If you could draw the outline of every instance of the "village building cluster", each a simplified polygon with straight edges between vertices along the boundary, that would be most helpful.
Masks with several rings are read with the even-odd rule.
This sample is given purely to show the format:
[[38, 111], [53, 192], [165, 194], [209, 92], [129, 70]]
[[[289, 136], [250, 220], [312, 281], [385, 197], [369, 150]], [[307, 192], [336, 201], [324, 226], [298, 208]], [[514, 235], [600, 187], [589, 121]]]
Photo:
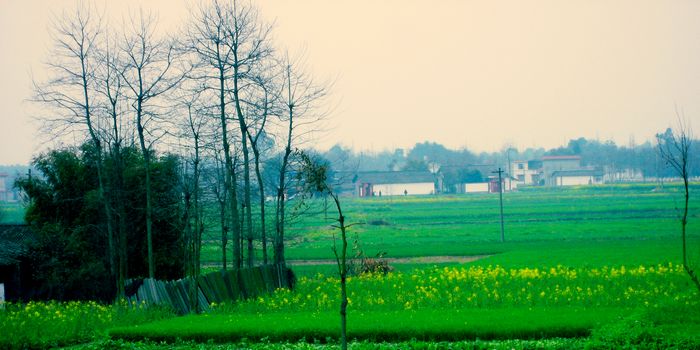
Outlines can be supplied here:
[[9, 173], [0, 172], [0, 202], [17, 202], [19, 199], [19, 195], [18, 190], [13, 187], [14, 178], [10, 177]]
[[[510, 162], [508, 169], [501, 169], [495, 165], [475, 165], [469, 166], [482, 174], [482, 181], [461, 182], [454, 184], [446, 184], [443, 173], [438, 165], [433, 164], [428, 171], [380, 171], [348, 172], [336, 174], [336, 180], [339, 192], [349, 196], [364, 197], [398, 196], [405, 195], [427, 195], [439, 193], [499, 193], [501, 186], [504, 191], [510, 191], [522, 186], [563, 186], [594, 185], [603, 184], [605, 176], [602, 168], [581, 165], [581, 156], [546, 156], [536, 160], [518, 160]], [[502, 171], [499, 182], [498, 170]]]
[[8, 174], [4, 173], [0, 173], [0, 202], [7, 202], [11, 193], [8, 190], [7, 184]]

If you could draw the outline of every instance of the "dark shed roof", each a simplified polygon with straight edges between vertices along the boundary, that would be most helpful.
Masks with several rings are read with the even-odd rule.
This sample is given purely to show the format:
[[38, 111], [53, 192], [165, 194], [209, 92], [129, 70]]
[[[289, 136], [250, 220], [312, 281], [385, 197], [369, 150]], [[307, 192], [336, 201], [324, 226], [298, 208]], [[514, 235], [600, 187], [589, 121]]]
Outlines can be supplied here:
[[17, 263], [19, 257], [26, 253], [28, 243], [34, 236], [28, 225], [4, 225], [0, 225], [0, 265], [11, 265]]
[[562, 176], [566, 177], [567, 176], [603, 176], [603, 171], [599, 169], [573, 169], [571, 170], [561, 170], [552, 172], [552, 177]]

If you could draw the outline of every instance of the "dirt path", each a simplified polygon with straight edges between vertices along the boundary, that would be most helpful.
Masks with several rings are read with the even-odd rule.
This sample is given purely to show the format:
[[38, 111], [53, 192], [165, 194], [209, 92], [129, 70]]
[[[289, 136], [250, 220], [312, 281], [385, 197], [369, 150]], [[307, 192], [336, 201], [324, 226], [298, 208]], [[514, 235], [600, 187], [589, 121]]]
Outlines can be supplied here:
[[[390, 263], [446, 263], [450, 262], [463, 263], [471, 262], [492, 256], [490, 255], [474, 255], [472, 256], [430, 256], [414, 257], [392, 258], [384, 258]], [[287, 260], [287, 264], [293, 266], [325, 265], [332, 265], [336, 263], [336, 261], [332, 259], [300, 259], [296, 260], [292, 259], [293, 260]], [[217, 267], [221, 265], [218, 263], [210, 263], [202, 263], [202, 267]]]
[[[448, 262], [465, 263], [483, 259], [492, 255], [477, 255], [475, 256], [431, 256], [415, 257], [393, 258], [384, 258], [390, 263], [444, 263]], [[290, 265], [332, 265], [336, 263], [336, 261], [331, 259], [318, 259], [316, 260], [311, 259], [307, 260], [289, 260], [286, 262]]]

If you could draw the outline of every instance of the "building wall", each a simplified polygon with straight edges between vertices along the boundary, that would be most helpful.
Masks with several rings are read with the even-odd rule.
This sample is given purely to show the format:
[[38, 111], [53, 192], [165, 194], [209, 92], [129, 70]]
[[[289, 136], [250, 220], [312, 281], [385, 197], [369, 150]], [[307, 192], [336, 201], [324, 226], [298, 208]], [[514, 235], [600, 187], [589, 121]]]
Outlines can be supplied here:
[[404, 191], [406, 191], [408, 195], [418, 195], [433, 194], [435, 189], [434, 183], [417, 183], [395, 184], [374, 184], [372, 187], [375, 196], [379, 196], [381, 191], [381, 196], [389, 196], [404, 195]]
[[557, 159], [555, 160], [543, 160], [542, 170], [544, 177], [545, 181], [545, 185], [551, 186], [552, 185], [557, 185], [557, 183], [553, 177], [551, 176], [554, 171], [580, 169], [580, 159]]
[[596, 184], [594, 176], [557, 176], [555, 179], [557, 186], [566, 186], [583, 185]]
[[6, 177], [0, 175], [0, 202], [10, 201], [9, 194], [8, 190], [7, 192], [6, 181], [5, 183]]
[[571, 170], [580, 168], [580, 159], [566, 159], [562, 160], [543, 160], [543, 172], [546, 174], [550, 174], [554, 171], [563, 170]]
[[483, 183], [470, 183], [464, 184], [464, 192], [467, 193], [474, 193], [489, 192], [489, 185], [488, 181]]
[[529, 169], [528, 161], [514, 161], [511, 165], [511, 176], [515, 178], [518, 182], [526, 185], [530, 185], [534, 184], [536, 175], [538, 174], [538, 170]]

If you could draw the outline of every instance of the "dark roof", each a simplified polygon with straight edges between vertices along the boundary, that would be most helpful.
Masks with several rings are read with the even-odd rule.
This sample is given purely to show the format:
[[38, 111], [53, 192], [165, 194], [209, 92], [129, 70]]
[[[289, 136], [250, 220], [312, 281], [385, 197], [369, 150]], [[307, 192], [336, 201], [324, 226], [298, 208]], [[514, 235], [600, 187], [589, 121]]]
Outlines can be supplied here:
[[395, 184], [418, 183], [432, 183], [435, 181], [435, 177], [432, 173], [425, 171], [378, 171], [374, 172], [358, 172], [356, 177], [353, 182], [359, 184], [363, 183], [380, 184]]
[[579, 156], [574, 155], [572, 156], [544, 156], [542, 157], [542, 161], [557, 160], [579, 160], [582, 158]]
[[19, 257], [26, 253], [28, 243], [34, 236], [28, 225], [4, 225], [0, 225], [0, 265], [9, 265], [17, 263]]
[[552, 177], [563, 176], [602, 176], [603, 174], [602, 170], [598, 169], [573, 169], [571, 170], [560, 170], [552, 172]]

